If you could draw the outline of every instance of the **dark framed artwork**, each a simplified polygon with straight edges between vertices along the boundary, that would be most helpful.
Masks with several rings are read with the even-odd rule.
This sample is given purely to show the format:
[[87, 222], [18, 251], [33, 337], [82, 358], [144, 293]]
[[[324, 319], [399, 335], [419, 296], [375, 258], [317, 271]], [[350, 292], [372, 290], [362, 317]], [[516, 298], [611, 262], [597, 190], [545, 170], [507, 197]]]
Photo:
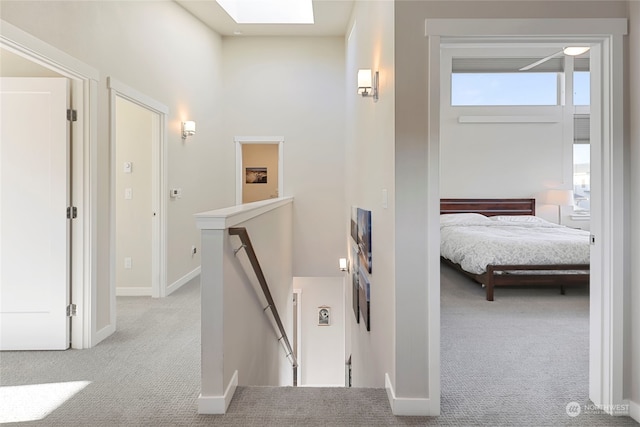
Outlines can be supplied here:
[[372, 258], [371, 235], [371, 211], [370, 211], [359, 208], [357, 210], [357, 241], [360, 252], [360, 259], [368, 272], [372, 274]]
[[245, 170], [245, 180], [246, 184], [266, 184], [268, 178], [267, 167], [246, 167]]
[[358, 247], [355, 243], [351, 245], [351, 261], [352, 291], [352, 304], [355, 317], [357, 323], [360, 323], [359, 298], [359, 274]]
[[359, 295], [359, 308], [362, 315], [362, 318], [366, 327], [367, 331], [370, 331], [370, 284], [367, 273], [364, 268], [361, 267], [359, 270], [359, 289], [358, 287]]
[[358, 240], [358, 236], [357, 215], [357, 207], [353, 206], [351, 209], [351, 214], [350, 229], [351, 237], [356, 244]]

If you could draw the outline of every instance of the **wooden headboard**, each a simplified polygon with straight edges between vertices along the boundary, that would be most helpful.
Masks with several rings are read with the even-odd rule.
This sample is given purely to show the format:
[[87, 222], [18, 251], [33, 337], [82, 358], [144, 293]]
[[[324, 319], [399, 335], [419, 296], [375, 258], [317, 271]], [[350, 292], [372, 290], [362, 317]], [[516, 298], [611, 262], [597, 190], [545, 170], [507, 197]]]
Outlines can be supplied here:
[[441, 199], [441, 205], [440, 210], [441, 214], [464, 213], [479, 213], [486, 216], [505, 215], [535, 215], [535, 199]]

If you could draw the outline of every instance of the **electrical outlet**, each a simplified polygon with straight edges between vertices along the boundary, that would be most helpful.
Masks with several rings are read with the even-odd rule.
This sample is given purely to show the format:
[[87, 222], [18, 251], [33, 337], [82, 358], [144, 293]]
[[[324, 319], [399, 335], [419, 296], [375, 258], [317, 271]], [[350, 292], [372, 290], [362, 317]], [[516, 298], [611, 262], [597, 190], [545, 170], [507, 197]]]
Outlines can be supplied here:
[[197, 249], [196, 246], [192, 246], [191, 249], [191, 255], [193, 256], [197, 253]]
[[125, 257], [124, 260], [124, 268], [127, 269], [131, 269], [132, 267], [132, 258], [130, 257]]

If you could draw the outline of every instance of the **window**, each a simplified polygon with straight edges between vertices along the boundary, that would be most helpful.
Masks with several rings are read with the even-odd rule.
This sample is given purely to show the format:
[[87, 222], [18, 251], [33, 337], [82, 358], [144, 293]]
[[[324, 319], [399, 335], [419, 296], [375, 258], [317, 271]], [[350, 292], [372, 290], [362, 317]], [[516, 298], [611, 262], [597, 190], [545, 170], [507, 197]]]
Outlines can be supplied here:
[[573, 82], [574, 86], [574, 105], [582, 106], [586, 106], [590, 105], [590, 72], [586, 71], [575, 71], [574, 74], [574, 78]]
[[575, 213], [584, 212], [589, 212], [590, 208], [590, 149], [589, 132], [590, 122], [588, 114], [576, 114], [574, 117], [574, 133], [573, 156], [573, 171], [574, 209]]
[[523, 72], [516, 73], [452, 73], [451, 96], [451, 105], [456, 106], [514, 106], [518, 105], [527, 106], [545, 106], [558, 105], [558, 74], [554, 72], [537, 72], [533, 73]]

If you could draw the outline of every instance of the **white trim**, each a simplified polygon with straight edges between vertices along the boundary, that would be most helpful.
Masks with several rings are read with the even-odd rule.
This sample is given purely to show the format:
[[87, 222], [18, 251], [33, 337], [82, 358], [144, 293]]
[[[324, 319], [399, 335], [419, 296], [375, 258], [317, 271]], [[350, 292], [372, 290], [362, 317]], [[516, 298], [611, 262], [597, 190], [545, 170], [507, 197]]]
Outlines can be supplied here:
[[116, 329], [115, 325], [108, 325], [98, 331], [95, 332], [94, 337], [95, 340], [93, 344], [94, 345], [102, 341], [111, 335], [116, 331]]
[[198, 229], [224, 230], [275, 209], [293, 202], [293, 197], [284, 197], [276, 199], [271, 199], [245, 204], [230, 207], [212, 211], [195, 214], [196, 224]]
[[241, 205], [242, 203], [243, 166], [242, 161], [242, 146], [245, 144], [278, 144], [278, 197], [284, 197], [284, 136], [237, 136], [233, 138], [236, 146], [236, 205]]
[[232, 376], [223, 396], [203, 396], [201, 393], [198, 398], [198, 414], [225, 414], [238, 386], [238, 371], [236, 370]]
[[201, 266], [196, 268], [168, 286], [166, 292], [166, 296], [171, 294], [187, 283], [201, 274]]
[[628, 401], [629, 405], [629, 416], [633, 419], [638, 422], [640, 422], [640, 404], [635, 402], [631, 400]]
[[116, 287], [116, 296], [152, 296], [152, 288], [149, 286], [142, 286], [132, 287], [126, 286], [128, 287]]
[[[115, 247], [116, 241], [115, 210], [116, 206], [115, 185], [116, 170], [115, 153], [116, 146], [115, 115], [115, 98], [120, 97], [156, 114], [158, 122], [154, 124], [154, 130], [153, 141], [159, 141], [159, 144], [153, 143], [151, 156], [152, 180], [151, 196], [152, 200], [152, 209], [155, 214], [152, 220], [151, 257], [152, 290], [151, 297], [166, 297], [167, 293], [167, 251], [166, 247], [167, 235], [167, 171], [166, 161], [169, 107], [111, 77], [107, 77], [107, 86], [110, 90], [110, 137], [112, 166], [111, 177], [111, 236], [110, 261], [112, 284], [111, 301], [115, 301], [116, 292], [114, 283], [115, 277]], [[115, 322], [115, 310], [111, 314]]]
[[297, 295], [296, 302], [297, 303], [296, 308], [297, 325], [296, 338], [296, 357], [297, 365], [296, 370], [297, 386], [301, 386], [301, 376], [302, 370], [300, 369], [302, 356], [302, 329], [301, 325], [302, 315], [301, 298], [303, 290], [298, 288], [294, 288], [293, 293]]
[[[522, 41], [518, 36], [530, 38], [532, 37], [553, 35], [557, 40], [569, 35], [578, 35], [595, 36], [607, 34], [618, 36], [626, 35], [628, 31], [628, 23], [626, 18], [586, 18], [582, 19], [574, 18], [514, 19], [480, 19], [471, 18], [467, 19], [425, 19], [425, 37], [434, 35], [443, 37], [450, 36], [484, 36], [500, 38], [504, 36], [517, 36], [505, 42], [515, 42]], [[496, 31], [487, 30], [492, 28]]]
[[[623, 402], [623, 341], [624, 321], [622, 296], [627, 277], [628, 254], [624, 250], [624, 198], [626, 189], [624, 185], [623, 139], [623, 62], [622, 37], [627, 31], [627, 19], [426, 19], [425, 32], [429, 42], [428, 109], [429, 131], [427, 144], [430, 150], [427, 169], [438, 171], [440, 135], [432, 126], [439, 122], [440, 99], [433, 96], [433, 92], [440, 90], [440, 36], [451, 36], [466, 42], [475, 38], [508, 41], [515, 43], [544, 37], [545, 41], [561, 40], [589, 42], [592, 47], [592, 55], [602, 54], [602, 98], [601, 126], [597, 125], [598, 120], [592, 120], [592, 133], [602, 137], [601, 216], [592, 214], [592, 224], [601, 249], [601, 280], [593, 280], [590, 313], [590, 355], [589, 396], [596, 405], [612, 407]], [[439, 217], [439, 179], [430, 172], [427, 191], [428, 205], [429, 231], [433, 241], [439, 241], [439, 229], [434, 218]], [[428, 250], [430, 266], [428, 289], [437, 291], [441, 281], [432, 274], [438, 257], [434, 251]], [[429, 397], [441, 389], [431, 387], [431, 378], [440, 378], [440, 363], [429, 362]], [[433, 305], [428, 312], [428, 324], [439, 321], [440, 308]], [[429, 331], [429, 352], [436, 346], [439, 355], [439, 342]], [[598, 112], [592, 108], [592, 116]]]
[[73, 181], [73, 204], [79, 208], [78, 218], [73, 222], [72, 269], [72, 302], [77, 305], [78, 315], [71, 318], [72, 329], [71, 340], [72, 348], [79, 349], [91, 347], [101, 340], [96, 330], [97, 318], [97, 248], [94, 242], [97, 231], [97, 135], [98, 86], [97, 82], [100, 78], [99, 71], [5, 21], [0, 19], [0, 48], [10, 51], [32, 62], [54, 71], [70, 79], [73, 88], [72, 99], [74, 108], [78, 110], [78, 120], [75, 124], [77, 133], [73, 152], [74, 158], [82, 160], [72, 165], [74, 175], [82, 179]]
[[436, 416], [440, 415], [439, 402], [432, 399], [422, 398], [400, 398], [396, 396], [388, 373], [385, 373], [385, 387], [392, 412], [395, 416]]
[[559, 123], [561, 120], [553, 116], [458, 116], [458, 123]]

